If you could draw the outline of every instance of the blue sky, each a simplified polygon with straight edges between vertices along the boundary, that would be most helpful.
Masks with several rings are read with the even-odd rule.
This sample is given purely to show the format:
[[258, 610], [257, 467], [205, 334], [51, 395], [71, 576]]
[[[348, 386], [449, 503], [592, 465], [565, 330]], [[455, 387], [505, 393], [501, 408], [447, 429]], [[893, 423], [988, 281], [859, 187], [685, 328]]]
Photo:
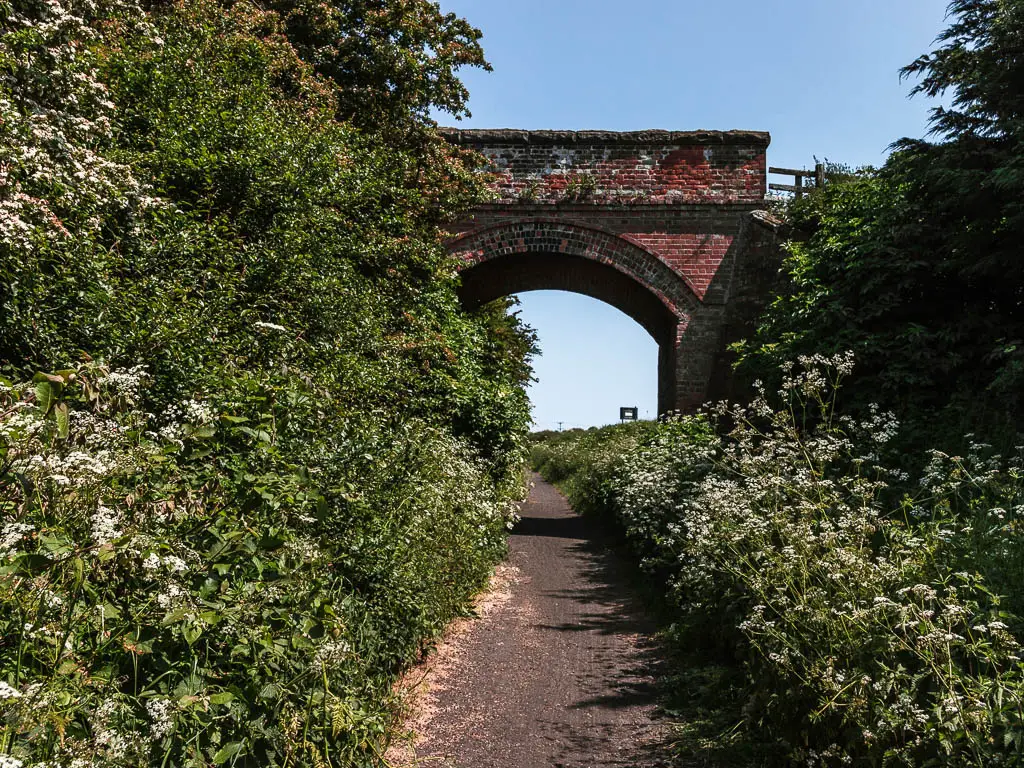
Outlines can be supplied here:
[[[882, 164], [889, 144], [900, 137], [926, 135], [928, 100], [907, 98], [912, 83], [899, 82], [898, 69], [934, 47], [934, 39], [945, 26], [945, 0], [589, 0], [440, 0], [441, 7], [466, 18], [483, 32], [483, 45], [494, 72], [465, 70], [462, 74], [471, 94], [472, 117], [457, 123], [462, 127], [487, 128], [639, 130], [749, 129], [770, 131], [769, 165], [806, 168], [816, 157], [857, 166]], [[614, 308], [578, 294], [544, 291], [521, 294], [522, 317], [539, 332], [542, 356], [534, 362], [538, 381], [531, 389], [536, 428], [587, 426], [616, 421], [619, 406], [639, 406], [641, 417], [656, 416], [656, 345], [638, 325]], [[436, 115], [441, 124], [456, 124], [449, 116]]]

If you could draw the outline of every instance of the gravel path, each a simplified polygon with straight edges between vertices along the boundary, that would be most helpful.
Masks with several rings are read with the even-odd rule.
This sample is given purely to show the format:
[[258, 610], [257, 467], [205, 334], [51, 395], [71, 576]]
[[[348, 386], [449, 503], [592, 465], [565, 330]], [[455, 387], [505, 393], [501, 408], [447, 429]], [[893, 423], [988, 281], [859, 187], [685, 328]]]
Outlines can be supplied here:
[[416, 746], [417, 764], [442, 768], [604, 768], [608, 767], [651, 768], [667, 765], [658, 758], [666, 732], [653, 718], [657, 663], [650, 635], [652, 628], [635, 596], [626, 588], [622, 565], [588, 523], [572, 512], [563, 497], [537, 475], [535, 485], [521, 512], [522, 520], [510, 538], [511, 581], [508, 598], [452, 641], [458, 648], [441, 651], [456, 660], [431, 684], [432, 712]]

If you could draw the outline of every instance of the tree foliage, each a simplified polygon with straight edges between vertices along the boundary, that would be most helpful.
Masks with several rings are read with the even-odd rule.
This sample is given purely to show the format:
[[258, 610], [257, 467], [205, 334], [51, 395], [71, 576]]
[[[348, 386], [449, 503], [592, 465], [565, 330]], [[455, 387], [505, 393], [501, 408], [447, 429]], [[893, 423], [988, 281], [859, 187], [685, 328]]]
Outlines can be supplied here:
[[967, 136], [994, 138], [1019, 137], [1024, 116], [1024, 5], [1014, 0], [952, 0], [947, 12], [953, 23], [938, 36], [939, 47], [900, 70], [903, 77], [921, 77], [911, 93], [937, 97], [953, 91], [951, 106], [937, 106], [932, 109], [933, 130], [951, 140]]
[[437, 4], [428, 0], [342, 0], [330, 4], [308, 0], [272, 0], [267, 5], [281, 14], [288, 36], [305, 61], [310, 62], [318, 73], [337, 83], [339, 90], [338, 115], [344, 120], [372, 130], [392, 132], [428, 124], [431, 109], [441, 109], [455, 116], [469, 115], [466, 106], [468, 92], [456, 74], [461, 66], [489, 67], [479, 43], [481, 32], [453, 13], [443, 13]]
[[904, 76], [920, 76], [915, 92], [937, 97], [951, 90], [951, 102], [932, 111], [932, 126], [940, 141], [901, 139], [882, 169], [862, 171], [851, 179], [837, 179], [803, 201], [794, 201], [788, 212], [795, 232], [784, 269], [790, 283], [766, 315], [755, 339], [744, 346], [742, 363], [752, 375], [769, 375], [777, 358], [820, 351], [855, 350], [861, 372], [845, 393], [848, 402], [886, 401], [921, 427], [945, 424], [954, 433], [976, 428], [1019, 429], [1024, 381], [1024, 266], [1019, 245], [1024, 237], [1024, 125], [1022, 121], [1024, 4], [1018, 0], [959, 0], [950, 4], [951, 26], [940, 38], [940, 47], [903, 69]]
[[456, 272], [439, 226], [480, 196], [473, 160], [434, 135], [428, 111], [465, 107], [457, 67], [483, 64], [475, 30], [429, 3], [266, 3], [188, 0], [137, 5], [116, 1], [11, 0], [0, 3], [0, 370], [0, 763], [102, 765], [373, 765], [389, 733], [394, 678], [460, 610], [500, 555], [512, 501], [520, 491], [532, 335], [502, 303], [468, 315], [458, 306]]

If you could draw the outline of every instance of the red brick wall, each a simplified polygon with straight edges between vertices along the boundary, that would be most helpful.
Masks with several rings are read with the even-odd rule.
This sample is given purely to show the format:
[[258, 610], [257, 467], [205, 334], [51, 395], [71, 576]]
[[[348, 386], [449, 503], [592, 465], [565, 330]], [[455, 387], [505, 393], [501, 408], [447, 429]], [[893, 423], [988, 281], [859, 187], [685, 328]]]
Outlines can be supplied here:
[[[634, 292], [646, 289], [673, 317], [674, 330], [652, 331], [661, 346], [659, 409], [693, 408], [710, 394], [708, 388], [729, 378], [721, 371], [723, 338], [734, 335], [737, 315], [727, 308], [731, 293], [745, 280], [751, 213], [762, 206], [766, 188], [767, 133], [739, 131], [642, 132], [475, 130], [444, 130], [449, 141], [478, 151], [487, 159], [495, 198], [452, 226], [451, 249], [466, 261], [467, 267], [513, 255], [519, 261], [481, 271], [468, 290], [483, 295], [497, 296], [506, 285], [489, 285], [486, 281], [507, 281], [509, 293], [514, 283], [564, 288], [578, 282], [577, 290], [609, 300], [650, 328], [662, 328], [659, 310]], [[624, 283], [609, 274], [606, 289], [595, 284], [601, 273], [578, 263], [581, 257], [614, 267], [633, 282]]]
[[452, 225], [453, 235], [461, 236], [507, 222], [543, 219], [599, 228], [654, 252], [660, 260], [680, 275], [699, 299], [712, 302], [718, 301], [712, 286], [713, 280], [741, 225], [742, 216], [758, 207], [747, 203], [733, 204], [724, 209], [720, 206], [666, 205], [632, 206], [566, 204], [555, 208], [534, 203], [524, 203], [514, 205], [490, 204], [480, 207], [471, 217]]
[[639, 203], [643, 204], [761, 202], [765, 193], [767, 133], [743, 131], [702, 131], [688, 132], [648, 131], [628, 132], [585, 131], [447, 130], [448, 139], [481, 152], [489, 162], [488, 170], [495, 174], [494, 187], [501, 203], [536, 202], [554, 205], [564, 201], [584, 199], [594, 203]]

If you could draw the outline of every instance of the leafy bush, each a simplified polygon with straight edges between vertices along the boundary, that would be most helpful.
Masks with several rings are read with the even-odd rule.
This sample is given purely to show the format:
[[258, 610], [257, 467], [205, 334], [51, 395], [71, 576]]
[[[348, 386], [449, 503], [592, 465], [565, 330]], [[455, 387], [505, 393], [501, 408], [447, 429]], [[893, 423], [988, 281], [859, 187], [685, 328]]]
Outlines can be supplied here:
[[[1020, 456], [1007, 462], [979, 453], [965, 459], [936, 456], [916, 483], [878, 458], [896, 432], [893, 416], [878, 411], [859, 421], [835, 414], [831, 391], [850, 370], [850, 357], [805, 359], [806, 368], [783, 373], [784, 409], [772, 409], [764, 392], [747, 408], [721, 407], [705, 416], [667, 422], [612, 462], [599, 452], [592, 467], [600, 482], [568, 483], [575, 504], [613, 515], [644, 562], [667, 583], [666, 594], [680, 616], [701, 626], [705, 641], [744, 661], [746, 725], [763, 740], [782, 744], [789, 760], [812, 765], [1016, 765], [1024, 753], [1024, 699], [1018, 620], [1007, 613], [993, 586], [1013, 590], [1012, 603], [1019, 605], [1020, 524], [1024, 516], [1024, 475]], [[579, 465], [586, 465], [593, 437], [577, 443]], [[711, 427], [732, 424], [720, 439]]]
[[961, 452], [964, 432], [984, 433], [1007, 450], [1019, 441], [1024, 388], [1024, 276], [1019, 245], [1024, 234], [1024, 123], [1020, 120], [1023, 67], [1019, 52], [1024, 13], [1023, 0], [953, 0], [949, 4], [950, 27], [940, 35], [937, 49], [916, 59], [902, 74], [920, 79], [913, 92], [948, 97], [931, 112], [936, 141], [901, 139], [881, 169], [832, 175], [824, 187], [789, 205], [785, 215], [794, 232], [784, 266], [782, 290], [762, 318], [756, 334], [739, 345], [740, 363], [749, 378], [775, 382], [778, 363], [799, 356], [854, 351], [859, 369], [842, 394], [845, 408], [863, 411], [871, 402], [884, 401], [906, 425], [902, 439], [908, 447], [941, 444]]
[[[453, 67], [483, 61], [474, 29], [418, 0], [402, 4], [413, 15], [375, 14], [354, 2], [305, 25], [321, 6], [189, 0], [168, 4], [18, 0], [0, 4], [0, 58], [9, 76], [0, 81], [0, 219], [0, 559], [0, 765], [356, 766], [377, 764], [393, 715], [391, 685], [480, 587], [503, 550], [504, 528], [521, 489], [532, 335], [499, 303], [471, 315], [459, 309], [454, 265], [443, 247], [439, 224], [480, 195], [471, 160], [436, 136], [424, 114], [431, 104], [460, 112], [466, 99]], [[390, 42], [363, 68], [349, 66], [359, 51], [339, 51], [335, 68], [317, 35], [356, 39], [365, 11]], [[391, 99], [387, 73], [405, 66], [422, 73]], [[357, 121], [341, 121], [352, 104], [374, 106]]]
[[529, 460], [533, 468], [576, 500], [582, 502], [597, 493], [596, 484], [611, 465], [636, 446], [643, 436], [658, 428], [654, 422], [647, 421], [624, 425], [615, 425], [600, 429], [592, 428], [586, 431], [577, 429], [561, 432], [534, 433]]
[[501, 554], [508, 504], [492, 491], [485, 468], [449, 436], [412, 420], [401, 438], [363, 428], [336, 436], [331, 447], [333, 469], [296, 467], [285, 461], [293, 436], [274, 429], [284, 407], [252, 420], [193, 400], [159, 420], [137, 408], [147, 377], [144, 371], [111, 371], [94, 363], [2, 391], [0, 433], [3, 499], [0, 669], [5, 670], [4, 743], [16, 756], [87, 764], [264, 765], [324, 762], [351, 766], [369, 760], [389, 724], [389, 684], [394, 673], [419, 652], [421, 641], [438, 633]]

